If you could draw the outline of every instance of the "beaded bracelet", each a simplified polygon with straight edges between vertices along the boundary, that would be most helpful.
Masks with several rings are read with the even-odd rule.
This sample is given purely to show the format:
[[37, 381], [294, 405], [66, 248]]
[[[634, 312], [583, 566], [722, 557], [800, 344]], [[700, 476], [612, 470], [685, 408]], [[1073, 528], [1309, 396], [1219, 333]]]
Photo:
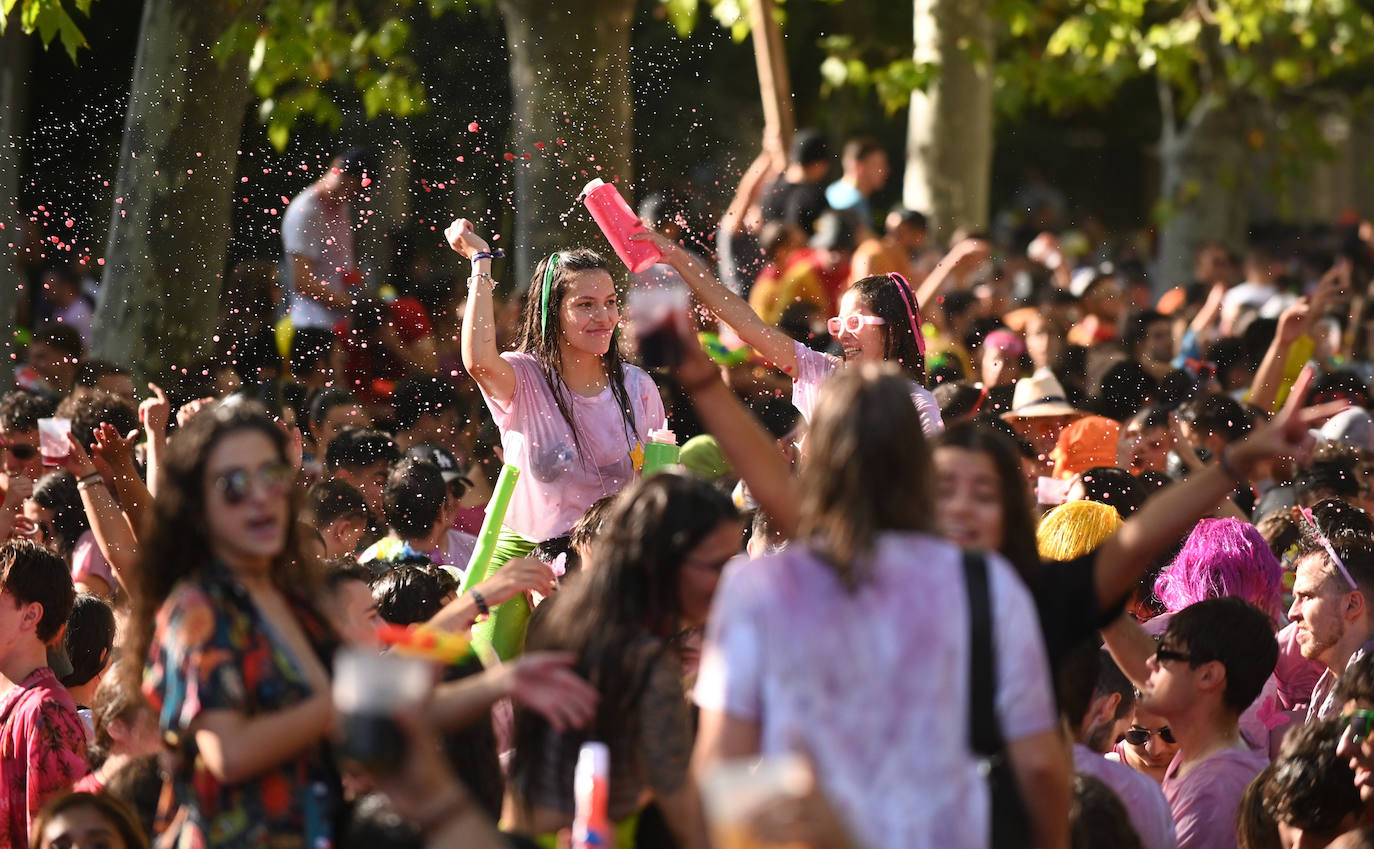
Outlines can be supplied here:
[[474, 254], [470, 259], [471, 262], [476, 262], [484, 259], [488, 260], [498, 258], [505, 258], [505, 253], [503, 249], [498, 248], [494, 250], [484, 251], [480, 251]]

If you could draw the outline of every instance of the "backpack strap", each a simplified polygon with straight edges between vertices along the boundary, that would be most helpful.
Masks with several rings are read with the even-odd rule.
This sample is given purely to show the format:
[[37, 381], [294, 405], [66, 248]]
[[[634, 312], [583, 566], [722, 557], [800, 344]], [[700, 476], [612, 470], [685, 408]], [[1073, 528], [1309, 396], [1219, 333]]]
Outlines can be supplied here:
[[995, 710], [996, 678], [996, 660], [994, 652], [989, 579], [986, 558], [982, 551], [964, 550], [963, 555], [963, 566], [968, 597], [970, 617], [970, 696], [969, 709], [971, 746], [974, 752], [983, 757], [995, 756], [1004, 748]]

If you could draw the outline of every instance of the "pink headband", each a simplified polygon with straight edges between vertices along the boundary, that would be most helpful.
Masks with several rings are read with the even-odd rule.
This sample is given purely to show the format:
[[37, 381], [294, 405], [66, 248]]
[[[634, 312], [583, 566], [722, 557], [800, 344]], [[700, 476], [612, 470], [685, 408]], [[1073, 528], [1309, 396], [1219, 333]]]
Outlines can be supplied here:
[[1310, 508], [1300, 508], [1299, 513], [1305, 524], [1317, 543], [1321, 546], [1353, 590], [1360, 588], [1342, 560], [1335, 551], [1330, 541], [1320, 529]]
[[890, 272], [887, 276], [896, 284], [907, 310], [910, 324], [917, 343], [919, 353], [925, 356], [926, 346], [919, 319], [919, 309], [914, 305], [909, 283], [900, 273]]

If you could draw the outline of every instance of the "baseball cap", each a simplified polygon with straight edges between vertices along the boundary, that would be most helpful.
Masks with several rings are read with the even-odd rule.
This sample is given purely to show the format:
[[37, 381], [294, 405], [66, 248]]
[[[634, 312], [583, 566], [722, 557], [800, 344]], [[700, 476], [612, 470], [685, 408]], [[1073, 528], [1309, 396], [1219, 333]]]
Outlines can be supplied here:
[[455, 457], [443, 447], [431, 444], [422, 444], [413, 446], [405, 452], [405, 458], [419, 460], [431, 463], [439, 469], [446, 485], [458, 480], [469, 488], [473, 485], [471, 480], [462, 470]]

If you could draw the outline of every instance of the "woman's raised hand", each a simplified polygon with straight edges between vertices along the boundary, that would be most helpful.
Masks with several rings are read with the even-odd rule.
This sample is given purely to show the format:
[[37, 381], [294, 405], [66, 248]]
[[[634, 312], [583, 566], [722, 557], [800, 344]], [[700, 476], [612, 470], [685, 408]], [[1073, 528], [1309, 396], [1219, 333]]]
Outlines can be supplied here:
[[469, 259], [478, 252], [489, 251], [489, 244], [476, 234], [472, 222], [463, 218], [455, 220], [444, 232], [449, 245], [452, 249]]
[[154, 394], [140, 403], [138, 409], [138, 417], [141, 424], [150, 435], [165, 437], [170, 418], [171, 404], [163, 390], [157, 385], [150, 382], [147, 387]]
[[662, 262], [676, 268], [678, 260], [686, 256], [685, 252], [680, 244], [647, 227], [644, 231], [631, 234], [628, 238], [633, 241], [646, 241], [652, 243], [658, 250], [662, 256]]

